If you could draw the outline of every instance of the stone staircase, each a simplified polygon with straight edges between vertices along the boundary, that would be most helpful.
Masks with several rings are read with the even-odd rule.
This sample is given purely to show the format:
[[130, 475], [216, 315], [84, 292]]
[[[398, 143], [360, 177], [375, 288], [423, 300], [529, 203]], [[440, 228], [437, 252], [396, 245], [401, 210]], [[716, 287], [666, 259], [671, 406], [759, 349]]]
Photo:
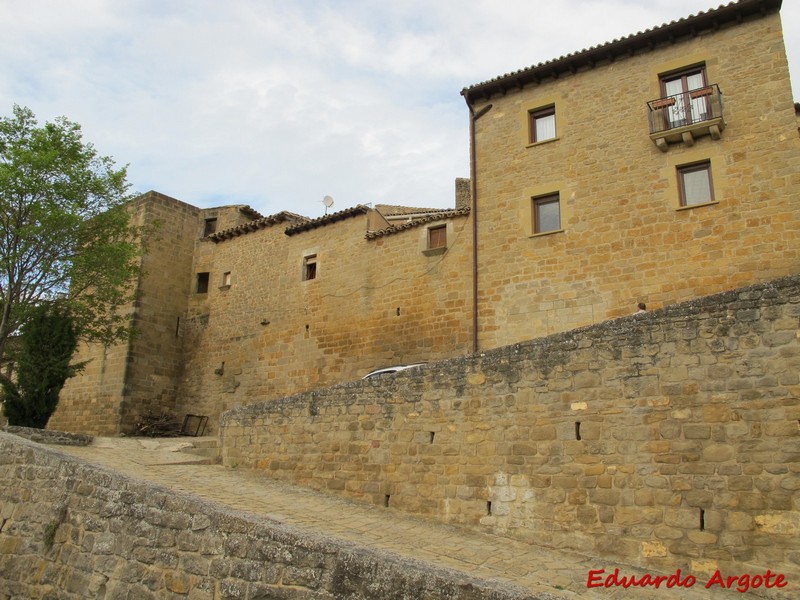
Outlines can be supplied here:
[[219, 464], [221, 461], [218, 439], [216, 436], [205, 436], [201, 437], [191, 437], [179, 438], [178, 449], [179, 453], [190, 455], [197, 458], [193, 460], [180, 461], [186, 464]]
[[124, 437], [112, 438], [104, 437], [96, 438], [86, 447], [106, 450], [113, 449], [123, 454], [132, 453], [139, 457], [143, 464], [156, 465], [212, 465], [221, 463], [217, 436], [205, 436], [199, 437], [183, 436], [181, 437], [151, 438], [147, 437]]

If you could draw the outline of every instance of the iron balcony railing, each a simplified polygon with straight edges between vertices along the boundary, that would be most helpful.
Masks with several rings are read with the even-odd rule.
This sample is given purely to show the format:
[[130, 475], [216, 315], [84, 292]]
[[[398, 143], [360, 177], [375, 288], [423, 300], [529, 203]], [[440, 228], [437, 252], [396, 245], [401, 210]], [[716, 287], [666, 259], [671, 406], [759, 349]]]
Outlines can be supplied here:
[[722, 95], [717, 84], [710, 85], [678, 94], [649, 101], [647, 104], [649, 109], [649, 125], [651, 134], [697, 125], [701, 125], [710, 121], [723, 119], [723, 106]]

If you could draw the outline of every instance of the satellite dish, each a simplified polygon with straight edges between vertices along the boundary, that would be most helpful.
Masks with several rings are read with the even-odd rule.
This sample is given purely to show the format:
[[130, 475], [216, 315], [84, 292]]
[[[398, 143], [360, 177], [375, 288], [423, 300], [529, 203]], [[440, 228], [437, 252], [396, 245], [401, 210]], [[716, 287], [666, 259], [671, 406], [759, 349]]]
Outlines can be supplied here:
[[322, 201], [326, 208], [325, 213], [326, 215], [327, 213], [327, 209], [333, 206], [334, 202], [333, 198], [331, 196], [328, 195], [324, 196], [323, 201]]

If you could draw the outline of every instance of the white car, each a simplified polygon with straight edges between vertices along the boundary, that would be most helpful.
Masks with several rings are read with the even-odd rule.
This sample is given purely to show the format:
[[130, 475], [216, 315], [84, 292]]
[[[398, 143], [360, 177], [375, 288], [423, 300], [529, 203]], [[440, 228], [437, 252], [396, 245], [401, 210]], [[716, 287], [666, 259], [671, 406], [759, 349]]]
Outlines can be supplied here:
[[425, 365], [427, 363], [416, 363], [412, 364], [392, 366], [374, 370], [365, 375], [362, 379], [369, 379], [374, 377], [378, 377], [384, 375], [394, 373], [408, 369], [414, 368]]

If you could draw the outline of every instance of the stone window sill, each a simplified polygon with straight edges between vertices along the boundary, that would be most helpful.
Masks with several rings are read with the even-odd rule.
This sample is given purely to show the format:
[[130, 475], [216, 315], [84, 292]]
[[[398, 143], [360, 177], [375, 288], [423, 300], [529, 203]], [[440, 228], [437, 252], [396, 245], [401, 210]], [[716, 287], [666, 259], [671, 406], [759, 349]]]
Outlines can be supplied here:
[[546, 231], [548, 232], [535, 233], [529, 237], [533, 238], [536, 238], [550, 235], [555, 234], [562, 233], [566, 230], [562, 229], [557, 229], [559, 230]]

